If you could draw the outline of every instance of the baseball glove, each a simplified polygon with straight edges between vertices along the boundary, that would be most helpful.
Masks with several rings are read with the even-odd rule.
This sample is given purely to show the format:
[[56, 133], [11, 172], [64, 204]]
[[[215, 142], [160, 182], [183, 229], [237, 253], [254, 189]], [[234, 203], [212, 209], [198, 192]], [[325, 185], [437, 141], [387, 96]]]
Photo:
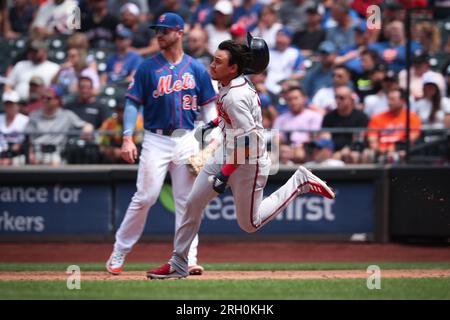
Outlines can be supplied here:
[[189, 157], [187, 162], [188, 170], [195, 176], [197, 176], [204, 166], [207, 160], [213, 155], [216, 148], [213, 148], [212, 146], [208, 146], [202, 150], [197, 154], [190, 157]]

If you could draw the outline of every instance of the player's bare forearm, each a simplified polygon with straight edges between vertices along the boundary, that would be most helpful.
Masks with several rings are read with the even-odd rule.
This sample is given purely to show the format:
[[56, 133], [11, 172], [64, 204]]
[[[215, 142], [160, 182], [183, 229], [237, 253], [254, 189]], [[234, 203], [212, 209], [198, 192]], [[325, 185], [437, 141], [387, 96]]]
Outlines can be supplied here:
[[124, 136], [122, 145], [121, 150], [121, 156], [123, 160], [129, 163], [134, 163], [137, 158], [137, 149], [132, 137], [133, 136]]

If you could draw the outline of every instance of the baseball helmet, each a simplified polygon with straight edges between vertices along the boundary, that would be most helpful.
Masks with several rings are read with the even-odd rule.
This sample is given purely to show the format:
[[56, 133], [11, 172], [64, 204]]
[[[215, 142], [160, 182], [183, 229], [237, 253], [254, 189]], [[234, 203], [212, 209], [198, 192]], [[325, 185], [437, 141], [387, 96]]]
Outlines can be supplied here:
[[244, 69], [244, 74], [257, 74], [263, 72], [267, 68], [269, 61], [269, 50], [267, 44], [264, 39], [257, 37], [253, 37], [248, 31], [247, 36], [247, 45], [251, 52], [252, 59], [250, 65]]

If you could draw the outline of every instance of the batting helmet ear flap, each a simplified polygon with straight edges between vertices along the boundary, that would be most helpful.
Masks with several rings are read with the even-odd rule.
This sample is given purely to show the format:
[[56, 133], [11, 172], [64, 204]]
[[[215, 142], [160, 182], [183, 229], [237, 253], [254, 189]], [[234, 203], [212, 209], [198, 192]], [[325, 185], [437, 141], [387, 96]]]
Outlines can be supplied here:
[[247, 36], [247, 45], [250, 50], [251, 54], [251, 61], [249, 66], [244, 69], [244, 74], [257, 74], [263, 72], [267, 68], [269, 61], [269, 50], [267, 44], [264, 39], [257, 37], [253, 37], [248, 31]]

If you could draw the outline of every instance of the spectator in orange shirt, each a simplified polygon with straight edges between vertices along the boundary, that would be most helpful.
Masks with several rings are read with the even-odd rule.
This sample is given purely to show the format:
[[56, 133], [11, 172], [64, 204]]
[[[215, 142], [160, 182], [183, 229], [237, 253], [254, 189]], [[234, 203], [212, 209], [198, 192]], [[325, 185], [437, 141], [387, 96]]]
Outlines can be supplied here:
[[[116, 112], [110, 117], [103, 122], [99, 130], [104, 132], [100, 134], [99, 139], [100, 149], [106, 163], [124, 163], [121, 157], [121, 151], [123, 127], [123, 117], [125, 101], [119, 101], [116, 108]], [[139, 115], [136, 125], [136, 131], [134, 135], [134, 141], [136, 145], [142, 143], [143, 119], [142, 115]]]
[[[407, 112], [405, 107], [406, 99], [406, 93], [401, 89], [393, 89], [388, 94], [388, 106], [389, 110], [385, 112], [376, 114], [371, 118], [368, 127], [370, 129], [385, 129], [385, 131], [372, 131], [368, 133], [369, 151], [372, 151], [372, 156], [367, 154], [372, 160], [377, 159], [381, 155], [389, 158], [400, 159], [405, 155], [403, 150], [400, 151], [399, 144], [406, 141], [406, 136], [405, 129]], [[410, 139], [413, 144], [420, 135], [421, 122], [419, 117], [415, 112], [410, 112], [410, 129], [411, 127]]]

